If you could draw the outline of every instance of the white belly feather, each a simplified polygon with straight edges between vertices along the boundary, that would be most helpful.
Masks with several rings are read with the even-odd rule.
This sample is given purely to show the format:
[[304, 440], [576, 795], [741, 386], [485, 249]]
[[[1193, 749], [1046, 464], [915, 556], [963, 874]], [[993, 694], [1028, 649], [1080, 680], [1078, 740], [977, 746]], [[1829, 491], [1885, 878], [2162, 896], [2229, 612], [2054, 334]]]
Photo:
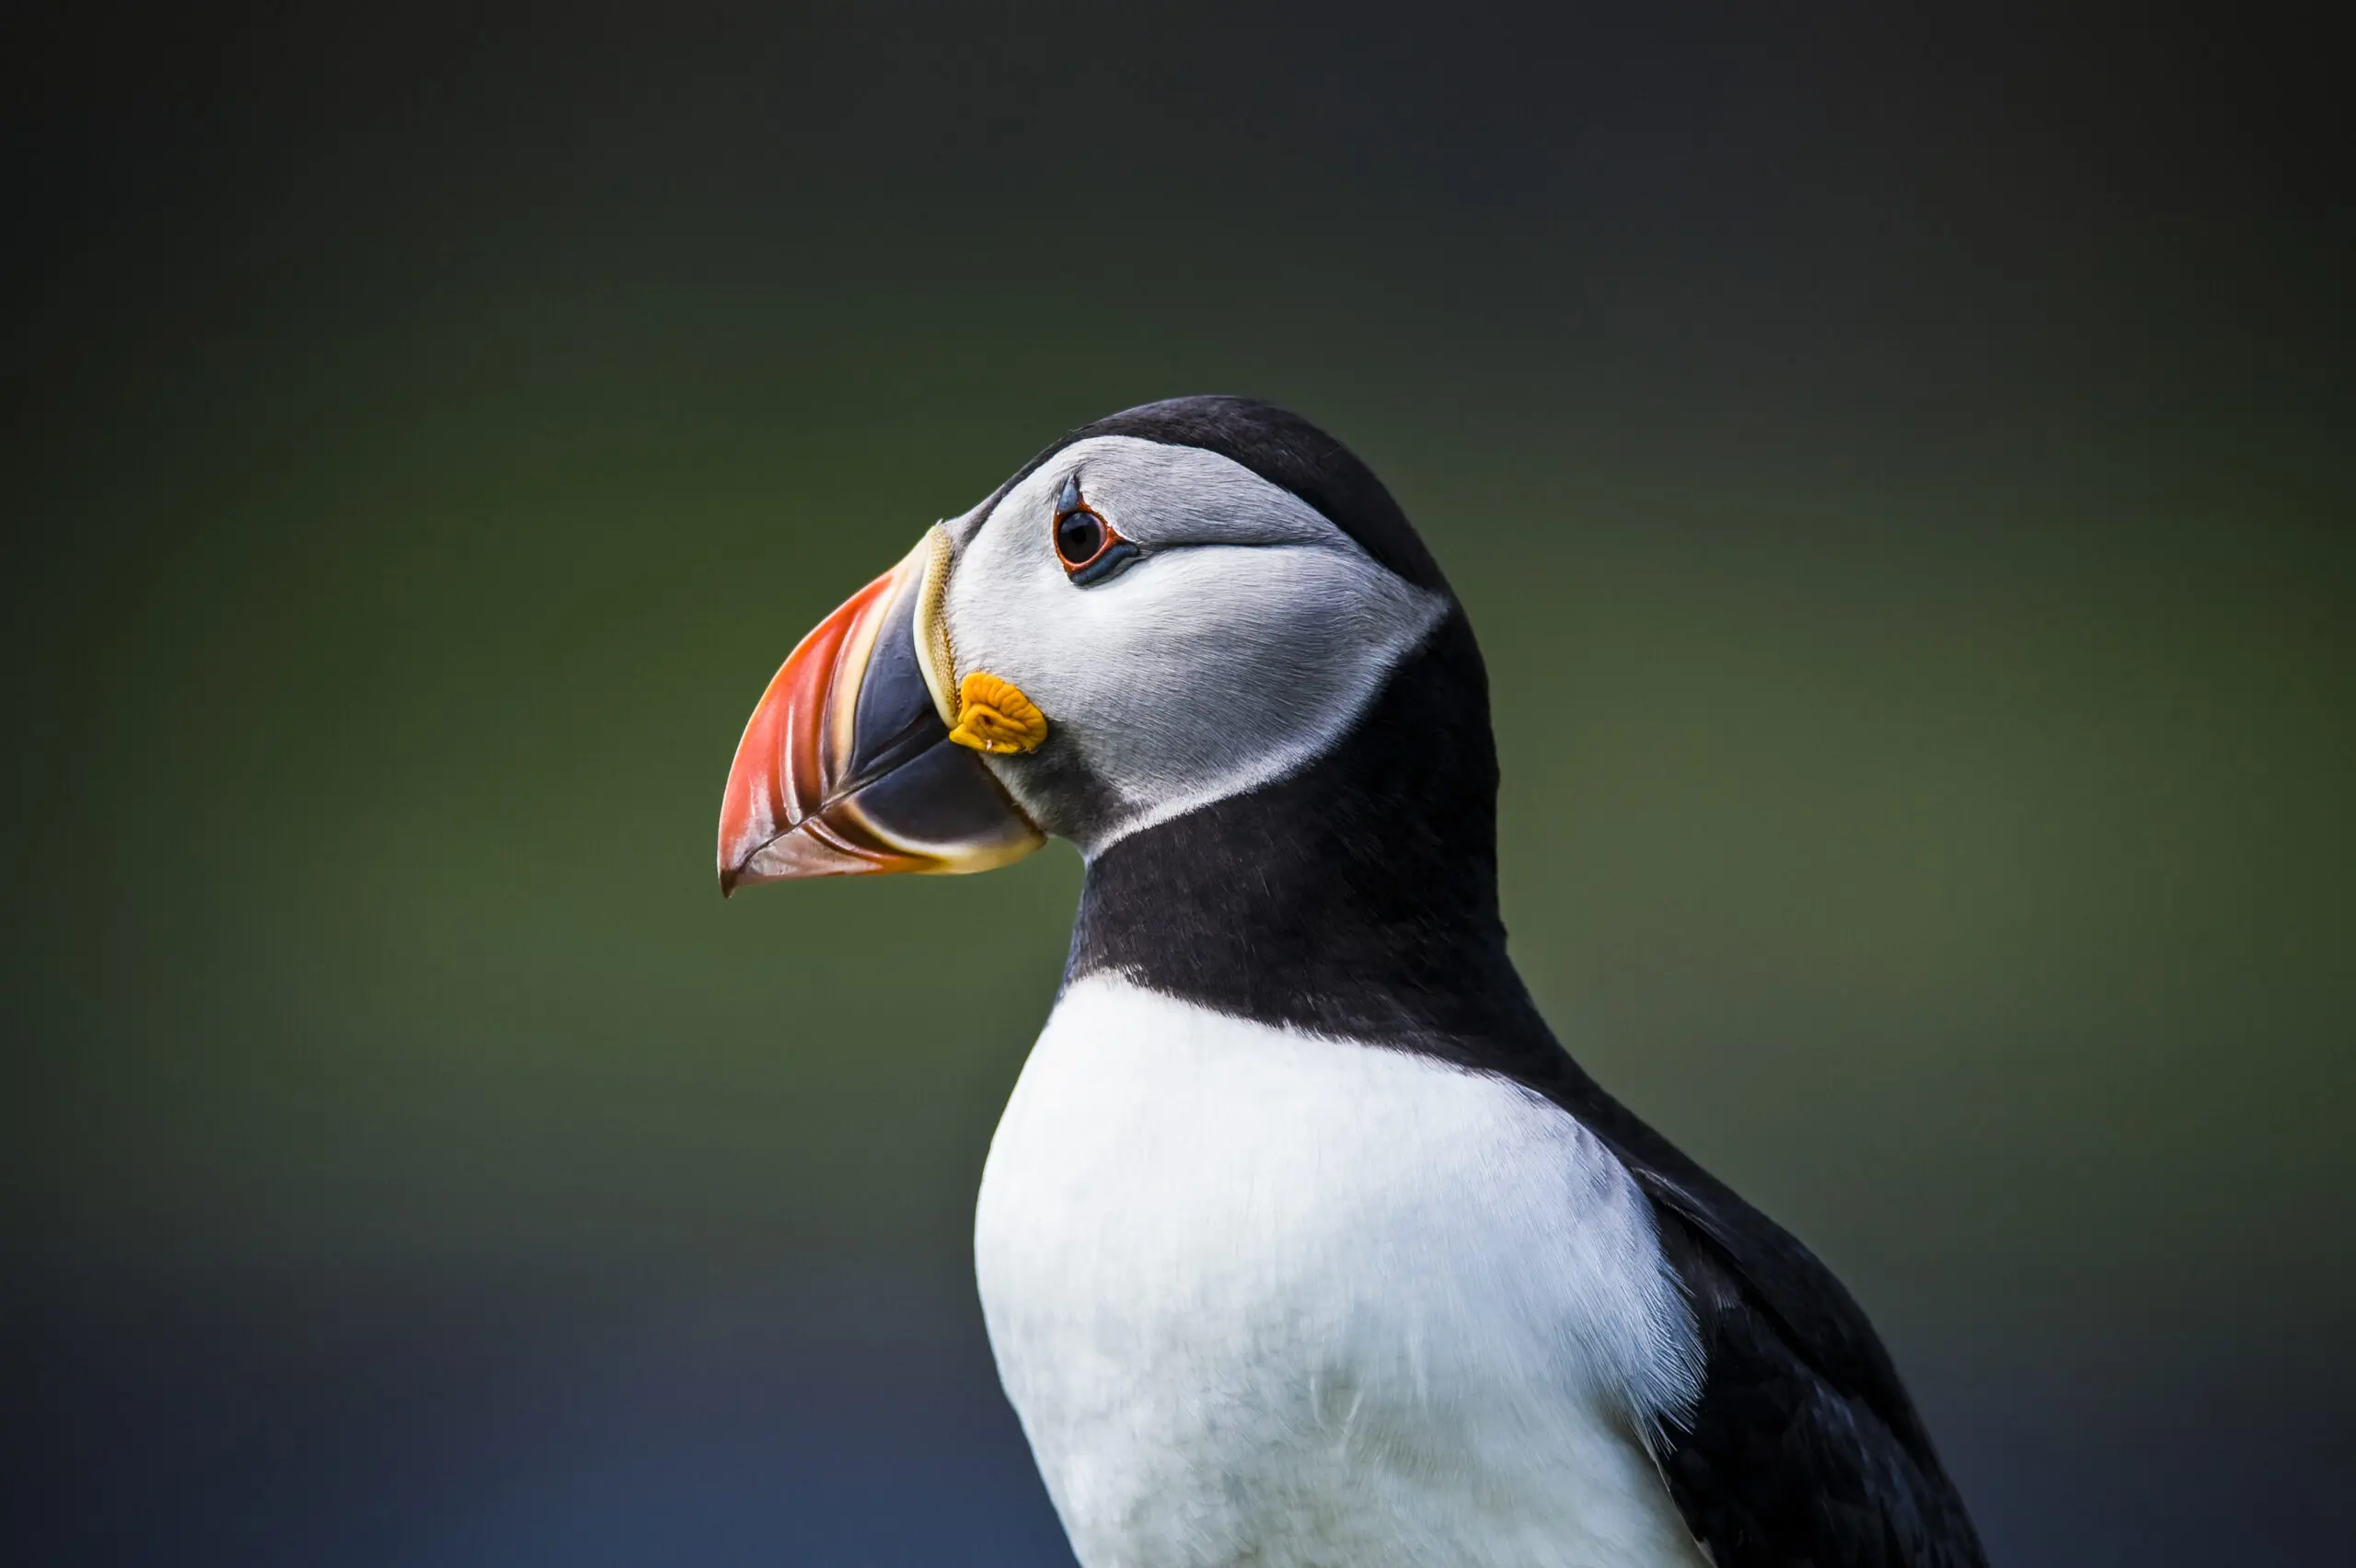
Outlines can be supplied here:
[[1071, 986], [1034, 1050], [994, 1138], [976, 1225], [977, 1282], [999, 1367], [1078, 1555], [1086, 1568], [1363, 1568], [1414, 1563], [1579, 1568], [1693, 1568], [1705, 1561], [1681, 1524], [1641, 1435], [1691, 1398], [1699, 1363], [1690, 1313], [1658, 1247], [1647, 1207], [1623, 1167], [1569, 1115], [1507, 1083], [1391, 1050], [1308, 1036], [1226, 1018], [1105, 976]]

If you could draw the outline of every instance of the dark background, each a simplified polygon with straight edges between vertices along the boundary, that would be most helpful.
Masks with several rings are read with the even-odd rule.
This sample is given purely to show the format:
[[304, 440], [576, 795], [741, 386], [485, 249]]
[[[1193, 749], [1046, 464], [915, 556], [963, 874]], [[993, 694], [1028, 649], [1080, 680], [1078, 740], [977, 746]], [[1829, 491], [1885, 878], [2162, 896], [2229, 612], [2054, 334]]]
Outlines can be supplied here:
[[1867, 1303], [1906, 1370], [2003, 1565], [2309, 1563], [2344, 1550], [2356, 1441], [2351, 918], [2350, 199], [2347, 90], [2312, 25], [2235, 12], [1573, 8], [1542, 22], [1479, 7], [907, 10], [580, 4], [535, 7], [12, 6], [0, 25], [7, 862], [1, 915], [7, 1560], [23, 1563], [1068, 1563], [987, 1358], [969, 1282], [969, 1204], [995, 1114], [1052, 997], [1079, 871], [1062, 847], [999, 875], [773, 888], [722, 906], [710, 857], [720, 785], [748, 707], [806, 625], [1070, 423], [1155, 396], [1235, 389], [1297, 406], [1365, 455], [1419, 521], [1473, 614], [1497, 687], [1507, 910], [1525, 972], [1571, 1046], [1609, 1086], [1818, 1247]]

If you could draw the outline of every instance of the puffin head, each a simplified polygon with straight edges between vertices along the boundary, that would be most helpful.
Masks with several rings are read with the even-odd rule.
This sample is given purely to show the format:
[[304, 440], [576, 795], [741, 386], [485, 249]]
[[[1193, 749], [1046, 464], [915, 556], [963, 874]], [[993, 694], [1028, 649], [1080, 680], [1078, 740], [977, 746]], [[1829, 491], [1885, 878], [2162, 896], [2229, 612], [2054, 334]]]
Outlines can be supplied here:
[[[1054, 834], [1073, 840], [1091, 862], [1148, 830], [1299, 776], [1343, 745], [1400, 669], [1463, 620], [1438, 567], [1380, 482], [1342, 445], [1298, 416], [1243, 398], [1204, 396], [1145, 405], [1080, 428], [1039, 454], [973, 510], [929, 528], [907, 556], [824, 619], [786, 659], [747, 723], [725, 789], [717, 846], [721, 886], [836, 874], [984, 870], [1022, 857]], [[1469, 708], [1490, 788], [1484, 684], [1467, 632], [1450, 666], [1465, 666], [1418, 699]], [[1461, 725], [1441, 722], [1429, 744], [1447, 744]]]

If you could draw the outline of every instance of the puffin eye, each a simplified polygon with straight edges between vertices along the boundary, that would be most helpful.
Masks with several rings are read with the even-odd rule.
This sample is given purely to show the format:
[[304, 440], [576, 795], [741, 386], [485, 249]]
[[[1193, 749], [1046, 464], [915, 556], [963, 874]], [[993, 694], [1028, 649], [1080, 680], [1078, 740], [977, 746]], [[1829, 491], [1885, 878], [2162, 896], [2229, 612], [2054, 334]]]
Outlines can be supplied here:
[[1064, 514], [1056, 519], [1055, 538], [1058, 556], [1068, 571], [1082, 569], [1099, 556], [1110, 542], [1110, 532], [1101, 518], [1091, 512], [1082, 510]]
[[1075, 476], [1067, 479], [1056, 505], [1052, 531], [1056, 552], [1070, 581], [1077, 586], [1087, 586], [1113, 575], [1143, 552], [1121, 536], [1080, 498]]

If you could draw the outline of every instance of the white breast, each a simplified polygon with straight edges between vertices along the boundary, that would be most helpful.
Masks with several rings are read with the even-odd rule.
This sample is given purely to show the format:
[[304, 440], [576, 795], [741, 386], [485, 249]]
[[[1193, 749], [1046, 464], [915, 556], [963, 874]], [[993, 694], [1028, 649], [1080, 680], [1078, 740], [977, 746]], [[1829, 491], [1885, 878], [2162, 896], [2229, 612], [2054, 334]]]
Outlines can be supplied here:
[[1700, 1361], [1689, 1311], [1660, 1251], [1646, 1205], [1623, 1167], [1569, 1115], [1510, 1084], [1395, 1051], [1303, 1035], [1226, 1018], [1105, 976], [1069, 989], [1033, 1052], [995, 1136], [978, 1202], [976, 1267], [1000, 1374], [1085, 1568], [1369, 1568], [1395, 1563], [1660, 1568], [1703, 1563], [1646, 1448], [1643, 1433], [1690, 1401]]

